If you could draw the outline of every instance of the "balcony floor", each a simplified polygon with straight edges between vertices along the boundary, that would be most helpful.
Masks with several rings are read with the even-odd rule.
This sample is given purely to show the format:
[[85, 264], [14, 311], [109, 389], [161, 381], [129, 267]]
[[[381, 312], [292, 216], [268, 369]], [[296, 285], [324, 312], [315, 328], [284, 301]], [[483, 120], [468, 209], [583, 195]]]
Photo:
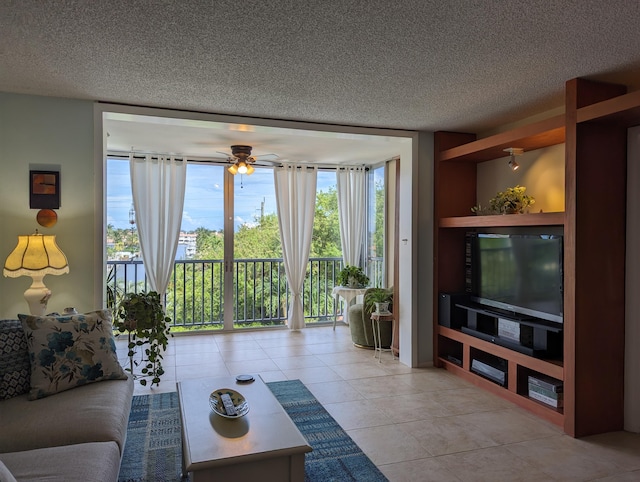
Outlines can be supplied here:
[[[392, 359], [390, 353], [383, 353], [381, 364], [373, 358], [373, 351], [353, 347], [347, 325], [337, 325], [335, 333], [330, 326], [313, 327], [297, 332], [280, 330], [182, 335], [171, 338], [163, 364], [166, 372], [159, 387], [152, 389], [136, 385], [135, 394], [145, 394], [176, 390], [175, 381], [191, 378], [234, 375], [242, 373], [258, 374], [266, 381], [300, 379], [388, 478], [392, 481], [465, 481], [526, 480], [537, 481], [592, 480], [623, 481], [640, 480], [640, 434], [621, 432], [589, 437], [577, 440], [563, 434], [560, 429], [485, 391], [440, 369], [430, 368], [412, 369]], [[126, 366], [126, 341], [122, 339], [117, 342], [121, 362]]]

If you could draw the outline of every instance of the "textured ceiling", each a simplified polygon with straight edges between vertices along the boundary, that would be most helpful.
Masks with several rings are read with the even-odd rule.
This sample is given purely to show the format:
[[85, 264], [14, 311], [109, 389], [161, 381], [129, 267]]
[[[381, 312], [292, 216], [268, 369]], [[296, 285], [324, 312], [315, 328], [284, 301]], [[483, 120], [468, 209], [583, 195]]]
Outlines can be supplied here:
[[576, 77], [627, 83], [634, 90], [640, 87], [640, 3], [636, 0], [434, 0], [302, 1], [298, 0], [220, 1], [134, 1], [126, 0], [43, 2], [39, 0], [3, 0], [0, 4], [0, 91], [96, 100], [119, 103], [266, 118], [360, 126], [420, 130], [452, 130], [480, 132], [563, 105], [564, 81]]

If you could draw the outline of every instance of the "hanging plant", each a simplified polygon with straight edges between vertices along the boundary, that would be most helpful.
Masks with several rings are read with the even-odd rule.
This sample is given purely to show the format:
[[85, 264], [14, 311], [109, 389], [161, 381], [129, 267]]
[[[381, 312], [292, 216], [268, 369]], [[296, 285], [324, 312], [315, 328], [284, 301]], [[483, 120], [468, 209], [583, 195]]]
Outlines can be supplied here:
[[[156, 291], [149, 292], [128, 293], [123, 297], [118, 306], [115, 327], [121, 332], [128, 334], [128, 354], [130, 361], [130, 365], [127, 369], [135, 378], [140, 379], [140, 384], [144, 386], [147, 384], [147, 378], [151, 378], [151, 386], [160, 384], [160, 377], [165, 373], [162, 366], [163, 352], [166, 350], [170, 333], [170, 325], [171, 319], [165, 315], [160, 296]], [[149, 345], [143, 349], [139, 362], [135, 357], [138, 349], [145, 345]], [[140, 373], [134, 373], [134, 367], [141, 367]]]

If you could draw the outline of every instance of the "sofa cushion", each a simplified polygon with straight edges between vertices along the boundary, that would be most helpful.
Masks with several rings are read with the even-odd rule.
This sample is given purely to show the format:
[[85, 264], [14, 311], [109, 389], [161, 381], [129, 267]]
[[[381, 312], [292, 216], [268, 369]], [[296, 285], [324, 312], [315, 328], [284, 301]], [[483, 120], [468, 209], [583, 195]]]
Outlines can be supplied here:
[[0, 320], [0, 400], [2, 400], [29, 392], [30, 374], [30, 367], [28, 349], [26, 340], [20, 320]]
[[116, 441], [121, 452], [123, 451], [134, 388], [133, 378], [125, 380], [110, 380], [86, 385], [33, 401], [29, 401], [26, 394], [0, 402], [0, 453], [29, 450], [37, 448], [93, 442]]
[[29, 399], [32, 400], [44, 397], [85, 384], [106, 380], [128, 378], [118, 361], [111, 320], [111, 312], [107, 310], [100, 310], [90, 313], [55, 317], [24, 315], [18, 315], [26, 336], [30, 359], [31, 371]]
[[5, 482], [17, 482], [14, 476], [13, 475], [3, 462], [0, 459], [0, 481]]
[[[94, 482], [117, 481], [120, 464], [120, 456], [117, 444], [113, 442], [102, 442], [71, 445], [0, 454], [0, 458], [6, 465], [17, 480], [32, 481], [79, 482]], [[3, 482], [7, 479], [0, 477]]]

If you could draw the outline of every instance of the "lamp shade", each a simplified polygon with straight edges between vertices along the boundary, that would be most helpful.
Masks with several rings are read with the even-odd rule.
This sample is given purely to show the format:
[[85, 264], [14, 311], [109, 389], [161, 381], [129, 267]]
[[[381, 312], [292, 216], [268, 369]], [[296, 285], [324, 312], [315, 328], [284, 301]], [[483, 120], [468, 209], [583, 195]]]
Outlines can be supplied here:
[[66, 257], [56, 243], [55, 235], [44, 235], [36, 233], [32, 235], [19, 235], [17, 245], [7, 258], [5, 262], [3, 274], [7, 277], [29, 276], [38, 275], [43, 276], [47, 274], [56, 275], [60, 275], [69, 272], [68, 262]]

